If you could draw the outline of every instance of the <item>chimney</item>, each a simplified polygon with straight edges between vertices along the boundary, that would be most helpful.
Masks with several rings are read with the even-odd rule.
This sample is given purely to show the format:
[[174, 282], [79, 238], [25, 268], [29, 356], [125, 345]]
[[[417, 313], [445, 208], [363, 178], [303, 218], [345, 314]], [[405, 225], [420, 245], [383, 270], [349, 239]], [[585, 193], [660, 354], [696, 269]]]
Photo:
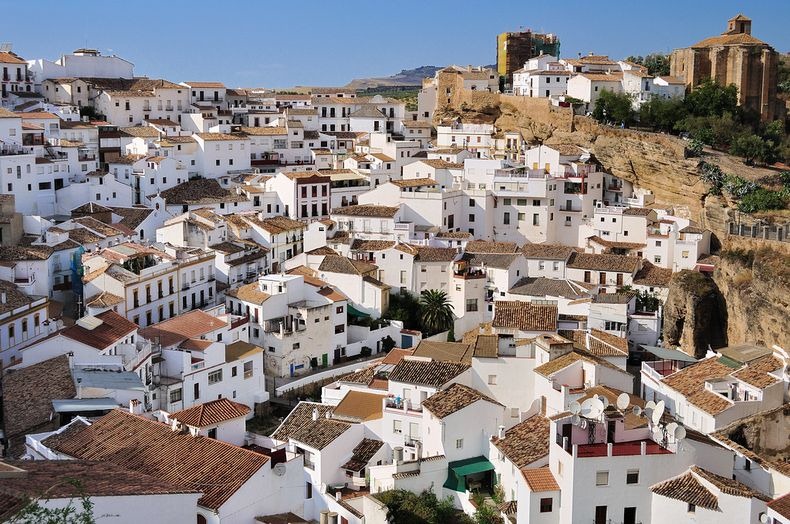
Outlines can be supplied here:
[[141, 415], [143, 412], [143, 404], [139, 400], [135, 399], [131, 399], [129, 403], [129, 410], [131, 414], [136, 415]]
[[339, 490], [338, 489], [335, 493], [335, 500], [339, 502], [340, 501], [342, 496], [342, 492]]
[[504, 425], [500, 425], [499, 427], [498, 425], [498, 437], [499, 439], [503, 439], [505, 435], [505, 427]]
[[0, 292], [0, 303], [5, 304], [7, 303], [7, 294], [4, 290], [1, 294]]
[[393, 463], [394, 465], [398, 465], [402, 464], [403, 460], [403, 449], [401, 446], [397, 446], [393, 448]]
[[319, 417], [319, 413], [317, 408], [314, 408], [312, 412], [312, 419], [313, 421], [317, 421]]

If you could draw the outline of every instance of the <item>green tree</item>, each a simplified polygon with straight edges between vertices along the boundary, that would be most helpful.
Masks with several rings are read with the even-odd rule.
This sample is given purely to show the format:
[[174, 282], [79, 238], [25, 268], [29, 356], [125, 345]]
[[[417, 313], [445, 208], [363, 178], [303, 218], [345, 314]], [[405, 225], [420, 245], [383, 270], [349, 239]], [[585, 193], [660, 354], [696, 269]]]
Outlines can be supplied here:
[[641, 125], [649, 126], [655, 130], [666, 131], [673, 131], [676, 123], [685, 117], [686, 111], [682, 100], [676, 99], [666, 99], [658, 97], [652, 97], [640, 106], [639, 117]]
[[734, 155], [744, 157], [744, 162], [748, 165], [753, 165], [756, 160], [766, 158], [767, 154], [766, 148], [769, 147], [762, 138], [753, 134], [748, 134], [737, 137], [732, 143], [730, 149], [730, 153]]
[[455, 318], [453, 311], [453, 307], [448, 298], [446, 292], [437, 290], [426, 290], [421, 293], [419, 302], [421, 319], [424, 330], [430, 333], [437, 333], [446, 330], [453, 326]]
[[739, 210], [746, 213], [779, 209], [784, 209], [787, 205], [787, 199], [782, 192], [773, 191], [763, 188], [759, 188], [754, 191], [749, 193], [742, 198], [738, 206]]
[[721, 116], [726, 112], [733, 114], [737, 114], [739, 110], [737, 96], [738, 92], [737, 87], [733, 84], [723, 86], [709, 79], [698, 86], [685, 97], [684, 103], [689, 114], [693, 116]]
[[389, 306], [387, 311], [383, 316], [384, 318], [402, 321], [405, 328], [417, 330], [421, 329], [420, 320], [420, 305], [418, 299], [411, 293], [404, 291], [404, 292], [393, 294], [389, 297]]
[[632, 124], [635, 118], [635, 114], [631, 97], [624, 93], [615, 93], [609, 90], [604, 90], [600, 94], [596, 102], [593, 112], [593, 117], [600, 122], [607, 122], [612, 121], [618, 124], [623, 123], [627, 125]]
[[405, 490], [392, 490], [375, 495], [387, 508], [387, 518], [389, 522], [401, 524], [453, 524], [457, 523], [468, 524], [470, 519], [456, 510], [450, 497], [439, 500], [432, 491], [428, 490], [418, 494]]
[[649, 74], [655, 76], [664, 76], [669, 75], [670, 69], [670, 60], [668, 55], [661, 53], [651, 53], [643, 57], [639, 55], [626, 57], [626, 61], [641, 65], [647, 68]]
[[502, 524], [502, 519], [498, 510], [490, 505], [482, 504], [477, 509], [474, 516], [474, 520], [475, 524]]

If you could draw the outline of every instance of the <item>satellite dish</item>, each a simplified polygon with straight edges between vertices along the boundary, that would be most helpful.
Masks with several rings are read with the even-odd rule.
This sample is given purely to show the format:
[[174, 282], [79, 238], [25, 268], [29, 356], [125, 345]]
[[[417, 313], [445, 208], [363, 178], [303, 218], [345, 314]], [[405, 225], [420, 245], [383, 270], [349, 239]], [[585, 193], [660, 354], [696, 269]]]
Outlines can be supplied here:
[[662, 428], [657, 426], [658, 427], [655, 427], [652, 433], [653, 438], [656, 442], [661, 441], [663, 437], [663, 433]]
[[590, 399], [591, 403], [590, 408], [591, 410], [589, 414], [589, 418], [596, 418], [600, 417], [604, 410], [604, 406], [602, 401], [595, 397]]
[[642, 408], [638, 406], [634, 406], [632, 410], [632, 413], [636, 416], [638, 417], [642, 415]]
[[575, 401], [570, 404], [570, 411], [573, 415], [577, 415], [580, 413], [582, 408], [579, 402]]
[[659, 421], [661, 417], [664, 413], [665, 409], [665, 402], [661, 399], [656, 405], [655, 410], [656, 415], [657, 414], [658, 419]]
[[571, 423], [575, 426], [579, 426], [580, 422], [581, 422], [581, 418], [578, 414], [574, 414], [572, 418], [571, 419]]
[[763, 512], [759, 514], [759, 521], [764, 524], [768, 522], [768, 517], [766, 513]]
[[674, 436], [678, 425], [676, 422], [672, 422], [668, 424], [667, 423], [666, 429], [667, 433]]
[[586, 419], [581, 419], [580, 424], [579, 428], [584, 429], [587, 427], [587, 423]]
[[623, 393], [618, 396], [616, 404], [618, 409], [622, 411], [628, 408], [630, 401], [630, 397], [627, 393]]
[[675, 430], [674, 435], [675, 438], [678, 442], [686, 437], [686, 431], [684, 427], [682, 426], [678, 426]]
[[604, 411], [610, 404], [608, 398], [603, 395], [599, 395], [598, 398], [601, 403], [602, 403]]
[[283, 476], [287, 472], [285, 464], [281, 463], [279, 463], [275, 465], [273, 469], [273, 473], [278, 476]]
[[594, 410], [593, 407], [593, 402], [594, 402], [592, 398], [583, 401], [581, 405], [581, 409], [580, 414], [584, 417], [589, 418], [593, 416], [592, 414]]
[[661, 420], [661, 416], [663, 411], [663, 409], [659, 410], [657, 407], [656, 409], [654, 409], [651, 415], [651, 420], [653, 424], [658, 425]]
[[656, 407], [656, 403], [653, 401], [648, 401], [645, 405], [645, 409], [646, 411], [649, 407], [651, 410]]
[[643, 411], [644, 414], [647, 418], [652, 420], [652, 416], [654, 409], [654, 408], [646, 406]]

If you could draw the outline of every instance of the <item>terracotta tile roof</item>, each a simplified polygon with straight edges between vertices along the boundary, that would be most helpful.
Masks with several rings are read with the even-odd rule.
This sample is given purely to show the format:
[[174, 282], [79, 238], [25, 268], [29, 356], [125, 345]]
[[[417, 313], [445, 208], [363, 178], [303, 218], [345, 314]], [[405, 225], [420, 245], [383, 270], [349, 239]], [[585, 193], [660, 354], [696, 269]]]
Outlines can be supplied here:
[[629, 273], [634, 273], [639, 267], [640, 258], [630, 256], [607, 254], [597, 254], [574, 252], [568, 262], [568, 268]]
[[14, 53], [12, 52], [0, 52], [0, 63], [9, 64], [20, 64], [27, 65], [26, 61]]
[[201, 310], [195, 310], [139, 330], [139, 335], [145, 339], [152, 340], [158, 337], [160, 345], [164, 348], [171, 347], [191, 338], [198, 338], [211, 332], [227, 326], [226, 322]]
[[76, 390], [70, 369], [68, 356], [64, 355], [16, 370], [9, 370], [3, 378], [3, 397], [4, 429], [8, 439], [22, 435], [50, 423], [53, 410], [51, 400], [56, 399], [73, 399], [76, 395]]
[[560, 488], [549, 467], [547, 466], [538, 468], [525, 468], [521, 470], [523, 476], [529, 487], [532, 492], [560, 491]]
[[557, 372], [562, 370], [570, 366], [579, 361], [583, 361], [606, 367], [612, 370], [625, 374], [627, 371], [613, 364], [601, 357], [599, 357], [585, 350], [579, 349], [574, 349], [573, 351], [549, 361], [535, 368], [534, 372], [546, 377], [550, 377]]
[[156, 128], [149, 126], [133, 126], [131, 127], [122, 127], [118, 129], [121, 133], [129, 136], [144, 138], [160, 138], [160, 132]]
[[97, 327], [93, 329], [88, 329], [81, 326], [79, 321], [75, 324], [62, 330], [60, 334], [68, 338], [87, 345], [99, 350], [103, 350], [122, 341], [137, 330], [139, 326], [112, 310], [108, 310], [95, 316], [95, 318], [101, 320], [101, 324]]
[[354, 260], [338, 255], [326, 255], [319, 266], [318, 271], [323, 272], [341, 273], [355, 275], [365, 275], [377, 269], [376, 265], [360, 260]]
[[749, 34], [743, 33], [737, 33], [739, 34], [725, 35], [721, 35], [707, 38], [692, 45], [691, 48], [710, 47], [733, 45], [743, 45], [766, 46], [765, 42], [764, 42]]
[[417, 187], [434, 186], [438, 185], [438, 182], [436, 180], [429, 178], [415, 178], [413, 179], [393, 180], [389, 181], [394, 185], [395, 185], [401, 188]]
[[[395, 241], [383, 240], [370, 240], [354, 239], [350, 248], [353, 251], [382, 251], [391, 248], [395, 245]], [[337, 254], [331, 248], [332, 254]]]
[[628, 356], [628, 341], [624, 338], [618, 337], [597, 329], [590, 329], [588, 330], [581, 330], [559, 331], [560, 335], [571, 340], [594, 355], [601, 357], [624, 356]]
[[518, 253], [519, 249], [517, 244], [513, 242], [498, 242], [479, 240], [472, 240], [466, 244], [465, 251], [466, 253], [495, 254], [511, 254]]
[[[476, 358], [494, 358], [498, 357], [498, 335], [487, 335], [474, 333], [474, 337], [475, 339], [473, 344], [474, 350], [472, 355]], [[466, 334], [464, 338], [466, 341]]]
[[[126, 469], [111, 463], [75, 460], [29, 460], [27, 461], [7, 461], [0, 464], [10, 466], [20, 471], [19, 475], [0, 476], [0, 490], [4, 495], [4, 501], [0, 502], [0, 520], [5, 521], [24, 507], [28, 500], [38, 498], [44, 492], [47, 498], [77, 499], [81, 496], [98, 497], [198, 493], [199, 490], [185, 486], [179, 486], [152, 476]], [[79, 482], [79, 487], [71, 482], [64, 482], [64, 478]], [[22, 503], [14, 504], [8, 499], [13, 499]]]
[[458, 254], [455, 248], [444, 248], [421, 246], [415, 246], [417, 253], [416, 259], [422, 262], [452, 262]]
[[197, 133], [194, 135], [198, 137], [205, 141], [231, 141], [248, 140], [247, 136], [243, 134], [234, 134], [214, 132], [208, 133]]
[[124, 298], [107, 292], [102, 292], [85, 299], [85, 303], [86, 307], [105, 308], [109, 308], [124, 302]]
[[130, 414], [122, 410], [113, 410], [67, 440], [57, 444], [55, 450], [78, 459], [95, 460], [113, 463], [131, 470], [151, 475], [165, 482], [202, 491], [203, 495], [198, 501], [199, 506], [217, 510], [269, 461], [269, 457], [207, 437], [194, 437], [188, 434], [173, 431], [167, 425]]
[[311, 255], [340, 255], [336, 251], [331, 248], [327, 246], [323, 246], [306, 252], [306, 254]]
[[236, 298], [242, 301], [254, 304], [259, 305], [266, 301], [270, 296], [269, 294], [261, 290], [258, 282], [251, 282], [253, 283], [241, 285], [237, 288], [230, 289], [226, 291], [226, 296]]
[[[351, 424], [326, 417], [327, 413], [331, 415], [333, 410], [331, 406], [308, 402], [300, 402], [286, 418], [277, 430], [272, 434], [272, 438], [282, 441], [287, 441], [291, 439], [318, 450], [323, 449], [350, 428]], [[317, 410], [317, 420], [313, 420], [313, 410]]]
[[632, 282], [636, 285], [663, 287], [668, 287], [673, 273], [672, 268], [662, 268], [653, 264], [646, 260], [644, 260], [641, 268], [635, 275]]
[[436, 234], [436, 238], [455, 239], [472, 239], [473, 235], [468, 232], [453, 232], [445, 231]]
[[404, 358], [395, 367], [388, 377], [390, 381], [429, 386], [438, 388], [445, 384], [464, 372], [470, 367], [469, 364], [454, 362], [412, 360], [408, 358]]
[[380, 394], [351, 390], [345, 396], [334, 409], [333, 414], [334, 418], [350, 422], [360, 422], [376, 420], [382, 418], [383, 404], [383, 396]]
[[453, 342], [449, 342], [425, 340], [421, 340], [417, 347], [413, 352], [413, 356], [430, 358], [437, 361], [452, 362], [459, 362], [469, 364], [471, 363], [473, 349], [470, 344]]
[[473, 253], [465, 252], [462, 257], [463, 260], [467, 261], [470, 266], [475, 267], [482, 267], [498, 269], [509, 269], [510, 267], [520, 256], [519, 254], [483, 253]]
[[540, 415], [534, 415], [506, 431], [504, 438], [492, 437], [492, 442], [503, 455], [516, 467], [520, 469], [524, 468], [548, 455], [549, 451], [550, 429], [550, 420]]
[[254, 215], [246, 215], [245, 219], [260, 227], [271, 234], [277, 234], [288, 231], [295, 231], [305, 229], [305, 224], [299, 221], [283, 216], [275, 216], [262, 219], [264, 220], [260, 220]]
[[422, 406], [429, 411], [435, 416], [442, 419], [473, 404], [478, 401], [482, 400], [503, 407], [500, 403], [472, 388], [461, 384], [455, 383], [447, 388], [432, 395], [422, 402]]
[[383, 218], [392, 218], [398, 213], [400, 206], [366, 205], [352, 205], [333, 209], [331, 213], [334, 215], [349, 216], [378, 217]]
[[376, 372], [375, 367], [370, 366], [350, 373], [339, 378], [338, 381], [346, 383], [368, 385], [370, 384], [374, 377]]
[[732, 406], [732, 402], [721, 395], [712, 392], [705, 389], [705, 381], [726, 377], [734, 370], [721, 363], [717, 357], [711, 357], [691, 365], [664, 378], [664, 384], [682, 394], [688, 402], [712, 415], [718, 414]]
[[362, 471], [383, 445], [383, 442], [379, 440], [365, 438], [352, 450], [352, 458], [339, 468], [342, 469], [357, 472]]
[[762, 494], [752, 489], [746, 485], [734, 479], [721, 476], [713, 473], [697, 466], [692, 466], [690, 469], [695, 475], [711, 483], [723, 493], [733, 496], [749, 498], [754, 497], [767, 502], [769, 499]]
[[448, 162], [444, 160], [440, 159], [423, 159], [418, 162], [420, 162], [431, 167], [435, 169], [464, 169], [464, 163], [456, 163]]
[[516, 329], [522, 331], [556, 331], [557, 321], [557, 305], [537, 304], [518, 301], [494, 301], [494, 317], [492, 323], [493, 327]]
[[606, 248], [631, 250], [638, 249], [646, 247], [646, 244], [642, 243], [621, 242], [606, 240], [596, 235], [594, 235], [586, 239], [592, 242], [596, 243]]
[[379, 362], [383, 365], [395, 365], [401, 361], [404, 357], [409, 356], [413, 354], [413, 350], [397, 348], [394, 348], [387, 353], [387, 355]]
[[572, 300], [590, 297], [590, 288], [585, 284], [565, 279], [556, 279], [541, 277], [522, 277], [509, 291], [509, 293], [520, 295], [542, 297], [550, 296], [555, 297], [564, 297]]
[[651, 486], [650, 490], [655, 494], [690, 504], [710, 510], [719, 511], [718, 501], [717, 497], [694, 476], [691, 471], [687, 472], [679, 476]]
[[783, 367], [782, 361], [772, 355], [768, 355], [752, 361], [742, 368], [732, 374], [733, 377], [757, 388], [762, 389], [780, 381], [782, 379], [768, 373], [778, 372], [781, 377], [781, 371]]
[[195, 88], [220, 88], [224, 89], [225, 85], [221, 82], [211, 81], [206, 82], [204, 81], [200, 81], [194, 82], [188, 81], [183, 83], [190, 87]]
[[240, 417], [246, 417], [251, 411], [249, 407], [226, 398], [222, 398], [196, 405], [190, 408], [170, 414], [170, 418], [191, 426], [201, 428], [209, 426], [213, 426]]
[[15, 310], [21, 307], [28, 305], [42, 297], [32, 297], [25, 294], [13, 283], [0, 279], [0, 292], [5, 293], [5, 302], [0, 303], [0, 314], [4, 314]]
[[772, 509], [780, 515], [785, 518], [790, 519], [790, 493], [773, 500], [767, 506]]
[[174, 204], [187, 205], [201, 205], [218, 203], [223, 202], [242, 202], [247, 201], [247, 198], [233, 190], [222, 188], [216, 179], [196, 179], [189, 180], [171, 188], [164, 190], [160, 194], [166, 201], [170, 205]]
[[614, 72], [612, 73], [581, 73], [577, 76], [581, 76], [595, 82], [621, 82], [623, 74], [620, 72]]

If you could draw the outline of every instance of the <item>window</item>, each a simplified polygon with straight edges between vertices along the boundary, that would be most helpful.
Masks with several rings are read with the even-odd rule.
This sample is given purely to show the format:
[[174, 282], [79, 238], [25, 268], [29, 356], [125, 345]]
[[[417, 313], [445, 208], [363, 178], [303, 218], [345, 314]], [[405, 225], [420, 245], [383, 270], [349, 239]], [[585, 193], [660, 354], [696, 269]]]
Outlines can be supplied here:
[[307, 499], [311, 499], [313, 495], [312, 494], [312, 484], [308, 482], [306, 483], [306, 487], [305, 498]]
[[335, 326], [335, 334], [345, 333], [345, 325], [341, 324]]
[[[748, 459], [744, 459], [744, 470], [747, 471], [751, 471], [751, 461]], [[23, 329], [24, 331], [24, 328]]]
[[655, 241], [655, 246], [657, 247], [661, 247], [662, 245], [662, 241], [658, 240]]
[[193, 389], [193, 396], [194, 400], [198, 400], [200, 397], [200, 385], [197, 383], [195, 383]]
[[171, 404], [175, 402], [181, 402], [181, 398], [182, 399], [184, 394], [182, 389], [178, 388], [170, 392], [170, 402]]
[[456, 439], [456, 449], [462, 449], [463, 447], [463, 439]]
[[609, 472], [607, 471], [598, 471], [596, 474], [596, 486], [607, 486], [608, 484], [609, 476]]
[[639, 482], [639, 470], [629, 470], [627, 471], [626, 480], [626, 484], [638, 484]]
[[253, 374], [253, 361], [251, 360], [243, 363], [243, 373], [244, 379], [252, 378]]
[[533, 226], [539, 226], [540, 224], [540, 219], [539, 214], [535, 213], [537, 214], [533, 214], [533, 221], [532, 219]]
[[218, 383], [222, 381], [222, 370], [220, 369], [221, 370], [216, 370], [209, 373], [208, 376], [208, 384], [211, 385]]
[[292, 347], [292, 349], [297, 350], [295, 349], [300, 349], [300, 343], [294, 343]]
[[540, 501], [540, 512], [543, 513], [547, 513], [552, 512], [552, 504], [553, 500], [550, 496], [546, 498], [541, 498]]
[[338, 314], [342, 314], [344, 310], [344, 306], [337, 306], [336, 309], [336, 313]]
[[505, 225], [509, 225], [510, 223], [510, 214], [509, 212], [505, 212], [503, 218], [503, 222]]
[[478, 311], [478, 303], [476, 298], [472, 299], [466, 299], [466, 312], [474, 312]]
[[496, 385], [497, 381], [497, 375], [488, 375], [488, 385]]
[[504, 205], [508, 206], [511, 205], [511, 199], [509, 198], [505, 198], [503, 204]]
[[393, 420], [393, 433], [398, 434], [402, 434], [402, 424], [401, 420]]
[[660, 264], [661, 262], [661, 256], [659, 255], [655, 255], [654, 258], [654, 263], [656, 264]]
[[694, 504], [688, 503], [687, 508], [687, 512], [690, 513], [695, 513], [696, 509], [696, 507]]

